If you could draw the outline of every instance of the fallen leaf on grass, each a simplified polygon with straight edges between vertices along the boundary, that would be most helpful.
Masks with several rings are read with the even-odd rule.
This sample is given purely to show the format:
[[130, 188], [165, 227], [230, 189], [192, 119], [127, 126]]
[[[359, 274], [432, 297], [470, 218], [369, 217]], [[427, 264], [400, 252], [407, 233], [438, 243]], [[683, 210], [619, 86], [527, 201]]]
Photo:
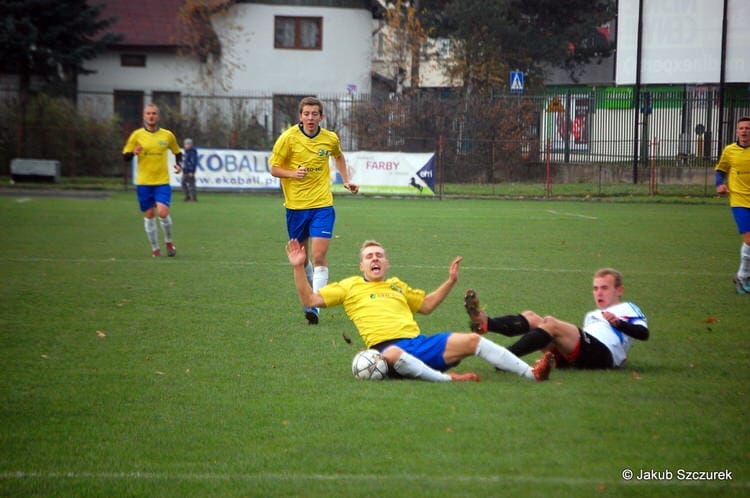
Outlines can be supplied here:
[[718, 322], [718, 318], [717, 318], [713, 316], [708, 316], [704, 321], [704, 323], [711, 324], [709, 323], [714, 323]]

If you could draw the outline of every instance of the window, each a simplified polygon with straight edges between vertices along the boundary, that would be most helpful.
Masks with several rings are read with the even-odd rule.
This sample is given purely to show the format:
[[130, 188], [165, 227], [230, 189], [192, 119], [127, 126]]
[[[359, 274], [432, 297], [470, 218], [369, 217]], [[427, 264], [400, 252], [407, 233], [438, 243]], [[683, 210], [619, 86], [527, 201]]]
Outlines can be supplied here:
[[142, 126], [142, 120], [144, 96], [142, 91], [124, 91], [114, 90], [114, 111], [119, 116], [122, 128], [123, 137], [126, 137], [135, 129]]
[[435, 39], [430, 39], [425, 43], [422, 46], [420, 50], [420, 57], [424, 60], [447, 60], [451, 58], [452, 49], [450, 40], [443, 38], [439, 38]]
[[146, 67], [146, 55], [142, 54], [120, 54], [121, 66], [126, 67]]
[[384, 32], [385, 28], [385, 21], [379, 19], [377, 27], [374, 32], [373, 41], [373, 47], [374, 59], [378, 61], [385, 61], [386, 41], [386, 36]]
[[178, 92], [152, 91], [152, 100], [162, 111], [162, 113], [171, 111], [176, 112], [180, 112], [180, 93]]
[[275, 32], [274, 48], [290, 49], [322, 50], [322, 18], [318, 17], [295, 17], [275, 16]]

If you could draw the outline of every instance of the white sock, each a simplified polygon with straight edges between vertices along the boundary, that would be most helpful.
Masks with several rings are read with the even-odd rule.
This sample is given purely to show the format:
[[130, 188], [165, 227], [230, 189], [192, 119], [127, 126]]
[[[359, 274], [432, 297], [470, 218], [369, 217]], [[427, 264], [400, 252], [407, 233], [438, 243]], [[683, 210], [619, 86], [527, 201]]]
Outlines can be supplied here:
[[167, 217], [160, 218], [160, 222], [165, 238], [165, 242], [172, 242], [172, 220], [170, 215], [165, 216]]
[[312, 288], [314, 292], [316, 292], [323, 287], [328, 283], [329, 271], [328, 267], [322, 266], [318, 266], [314, 268], [312, 279]]
[[750, 245], [743, 243], [741, 247], [740, 256], [740, 264], [738, 272], [738, 276], [743, 279], [750, 277]]
[[394, 363], [393, 367], [397, 373], [405, 377], [414, 378], [427, 381], [436, 382], [449, 382], [452, 380], [449, 375], [433, 369], [428, 366], [422, 361], [406, 352], [402, 352], [400, 358]]
[[156, 221], [154, 218], [149, 219], [144, 217], [144, 228], [147, 235], [148, 240], [151, 246], [152, 250], [158, 249], [158, 239]]
[[311, 285], [312, 287], [313, 281], [313, 273], [314, 271], [313, 266], [310, 260], [309, 259], [306, 263], [305, 267], [305, 271], [307, 278], [308, 281]]
[[531, 380], [535, 380], [532, 369], [529, 365], [505, 348], [483, 337], [481, 337], [475, 355], [485, 360], [501, 370], [512, 372]]

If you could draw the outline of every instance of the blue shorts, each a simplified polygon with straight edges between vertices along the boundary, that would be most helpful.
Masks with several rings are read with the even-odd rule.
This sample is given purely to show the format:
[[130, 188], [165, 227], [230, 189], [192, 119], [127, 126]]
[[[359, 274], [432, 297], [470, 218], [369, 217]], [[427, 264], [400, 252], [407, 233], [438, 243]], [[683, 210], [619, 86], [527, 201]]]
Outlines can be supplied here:
[[744, 207], [733, 207], [731, 208], [739, 233], [742, 234], [750, 232], [750, 208]]
[[287, 209], [286, 214], [287, 227], [289, 239], [295, 239], [301, 242], [311, 237], [332, 239], [335, 220], [335, 212], [333, 206], [327, 207], [297, 210]]
[[457, 365], [456, 363], [450, 365], [445, 363], [444, 356], [446, 348], [446, 344], [451, 332], [442, 332], [430, 336], [420, 335], [416, 337], [408, 339], [400, 339], [379, 344], [373, 347], [381, 352], [389, 346], [396, 346], [419, 359], [433, 369], [443, 372]]
[[170, 206], [172, 192], [170, 184], [165, 184], [161, 185], [136, 185], [136, 191], [141, 211], [144, 212], [154, 207], [156, 203], [159, 203], [168, 206]]

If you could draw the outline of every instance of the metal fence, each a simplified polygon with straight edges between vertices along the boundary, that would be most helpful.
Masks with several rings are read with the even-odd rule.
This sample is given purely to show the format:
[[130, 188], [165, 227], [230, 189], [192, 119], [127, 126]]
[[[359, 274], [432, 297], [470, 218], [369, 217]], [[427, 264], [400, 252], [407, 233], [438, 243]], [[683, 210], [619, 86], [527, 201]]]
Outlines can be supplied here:
[[[408, 149], [419, 149], [420, 142], [428, 150], [432, 147], [439, 152], [441, 168], [439, 181], [449, 183], [467, 182], [490, 184], [521, 182], [610, 185], [629, 183], [646, 185], [651, 193], [657, 192], [659, 185], [686, 185], [713, 186], [712, 170], [724, 146], [735, 139], [736, 120], [742, 116], [750, 116], [750, 98], [745, 87], [738, 91], [702, 86], [698, 87], [650, 87], [636, 95], [633, 87], [584, 88], [580, 87], [559, 88], [536, 96], [498, 95], [467, 113], [452, 109], [454, 118], [435, 135], [402, 136], [399, 145]], [[524, 128], [506, 133], [475, 133], [481, 127], [471, 118], [498, 103], [509, 112], [491, 111], [503, 119], [524, 121]], [[434, 105], [446, 105], [444, 98]], [[713, 188], [703, 188], [706, 193], [713, 192]], [[485, 113], [480, 119], [489, 119]]]
[[[395, 150], [409, 152], [437, 152], [440, 163], [439, 182], [493, 184], [507, 182], [605, 183], [705, 183], [724, 145], [734, 139], [735, 120], [750, 113], [750, 88], [746, 86], [690, 86], [644, 87], [637, 95], [633, 87], [555, 87], [537, 95], [500, 94], [469, 98], [461, 94], [446, 91], [399, 95], [319, 95], [325, 105], [325, 126], [339, 133], [344, 150]], [[253, 94], [229, 96], [147, 93], [140, 94], [144, 102], [165, 99], [164, 106], [169, 109], [161, 122], [182, 138], [190, 135], [202, 147], [269, 149], [278, 135], [297, 119], [297, 104], [302, 95]], [[129, 107], [118, 104], [117, 93], [78, 93], [76, 106], [82, 115], [105, 120]], [[52, 134], [71, 131], [70, 123], [57, 127], [48, 120], [27, 120], [31, 123], [52, 127]], [[13, 119], [6, 119], [3, 134], [11, 143], [16, 127]], [[46, 152], [30, 142], [29, 157], [45, 158]], [[26, 137], [42, 137], [41, 129], [27, 129]], [[92, 174], [94, 166], [87, 169], [79, 158], [77, 171]], [[63, 160], [63, 176], [71, 172], [65, 158], [49, 157]], [[4, 92], [6, 106], [13, 96]], [[131, 105], [132, 112], [140, 112], [139, 105]]]
[[[543, 94], [524, 96], [502, 94], [489, 97], [490, 101], [501, 102], [504, 107], [512, 107], [522, 100], [525, 104], [524, 111], [534, 113], [523, 141], [524, 155], [541, 161], [549, 147], [552, 152], [552, 160], [557, 163], [606, 163], [639, 160], [644, 163], [654, 155], [661, 160], [680, 161], [684, 166], [698, 159], [715, 159], [723, 146], [733, 139], [736, 118], [750, 114], [750, 88], [746, 87], [739, 92], [724, 94], [718, 86], [644, 87], [638, 96], [632, 87], [573, 87], [549, 89]], [[413, 117], [405, 109], [420, 101], [420, 118], [436, 106], [463, 105], [464, 96], [443, 92], [439, 94], [421, 94], [417, 97], [361, 95], [319, 95], [325, 104], [326, 126], [338, 132], [345, 150], [356, 150], [362, 140], [362, 128], [355, 125], [353, 121], [363, 119], [382, 121], [388, 126], [376, 130], [392, 137], [381, 145], [397, 148], [408, 140], [412, 145], [422, 143], [422, 153], [438, 146], [440, 138], [454, 140], [459, 153], [479, 140], [487, 140], [488, 136], [474, 137], [471, 131], [479, 128], [470, 115], [452, 110], [454, 118], [441, 129], [429, 126], [404, 128], [399, 122]], [[195, 116], [190, 126], [215, 125], [211, 120], [214, 115], [223, 116], [225, 128], [236, 133], [247, 127], [247, 121], [263, 131], [268, 142], [272, 142], [284, 129], [297, 120], [297, 104], [302, 95], [279, 95], [263, 94], [226, 96], [185, 94], [173, 103], [184, 116]], [[114, 95], [79, 93], [78, 104], [89, 115], [108, 117], [117, 106]], [[376, 114], [363, 117], [354, 111], [364, 106], [375, 110]], [[183, 123], [168, 123], [178, 130]], [[224, 141], [225, 137], [212, 137], [208, 140]], [[221, 143], [207, 143], [213, 147], [226, 145]], [[508, 137], [495, 137], [499, 142]]]
[[637, 99], [633, 88], [623, 87], [581, 92], [569, 89], [562, 93], [546, 97], [539, 109], [543, 108], [543, 128], [539, 134], [543, 139], [551, 141], [555, 159], [564, 162], [614, 162], [626, 160], [639, 160], [645, 164], [652, 157], [662, 160], [677, 161], [684, 165], [696, 159], [715, 159], [725, 144], [733, 138], [736, 118], [750, 113], [750, 101], [746, 98], [738, 99], [731, 96], [721, 101], [719, 87], [656, 88], [643, 90]]

